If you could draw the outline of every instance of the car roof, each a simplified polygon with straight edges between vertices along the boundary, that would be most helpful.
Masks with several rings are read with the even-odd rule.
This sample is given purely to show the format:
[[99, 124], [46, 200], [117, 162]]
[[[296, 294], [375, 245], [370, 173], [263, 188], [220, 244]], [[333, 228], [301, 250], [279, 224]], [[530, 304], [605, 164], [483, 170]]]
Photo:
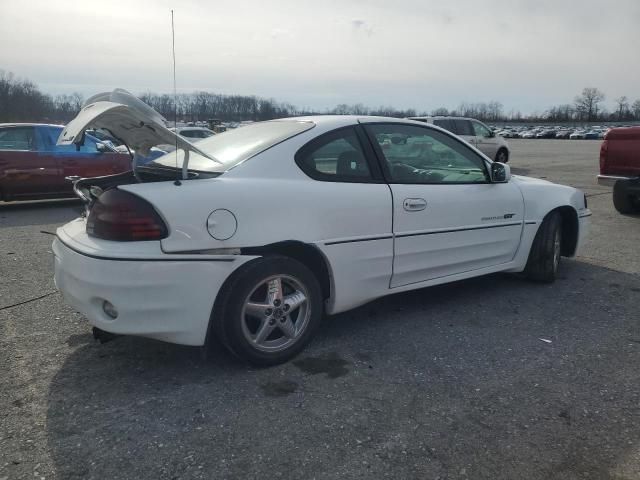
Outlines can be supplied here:
[[432, 116], [428, 115], [430, 116], [419, 116], [407, 117], [410, 119], [419, 119], [423, 120], [430, 119], [435, 119], [439, 120], [443, 119], [462, 120], [473, 120], [480, 121], [475, 118], [460, 116], [450, 116], [440, 115]]
[[342, 126], [355, 125], [359, 123], [405, 123], [407, 124], [425, 126], [424, 122], [421, 122], [407, 118], [361, 115], [313, 115], [311, 116], [289, 117], [270, 121], [307, 121], [312, 122], [318, 126], [329, 128], [338, 128]]

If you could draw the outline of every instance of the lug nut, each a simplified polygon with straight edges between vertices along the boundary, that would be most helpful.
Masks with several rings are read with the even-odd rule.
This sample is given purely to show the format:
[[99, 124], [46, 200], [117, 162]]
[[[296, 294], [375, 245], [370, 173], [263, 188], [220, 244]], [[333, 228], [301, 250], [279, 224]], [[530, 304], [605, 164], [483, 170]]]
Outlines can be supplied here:
[[283, 307], [284, 311], [288, 311], [290, 309], [290, 305], [289, 305], [285, 303]]
[[280, 322], [283, 323], [285, 323], [287, 318], [284, 316], [280, 318]]
[[270, 319], [272, 320], [269, 320], [269, 325], [272, 326], [276, 324], [274, 323], [276, 323], [274, 319]]
[[274, 302], [273, 301], [275, 307], [279, 307], [281, 303], [281, 300], [279, 299], [275, 299]]
[[267, 316], [271, 316], [273, 312], [274, 311], [270, 308], [265, 310], [265, 315]]

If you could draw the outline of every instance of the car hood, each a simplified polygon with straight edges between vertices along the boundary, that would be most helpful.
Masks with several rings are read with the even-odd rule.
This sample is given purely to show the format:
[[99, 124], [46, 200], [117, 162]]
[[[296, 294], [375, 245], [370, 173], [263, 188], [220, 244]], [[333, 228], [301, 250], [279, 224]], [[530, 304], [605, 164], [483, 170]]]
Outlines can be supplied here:
[[512, 175], [512, 178], [515, 182], [523, 184], [543, 184], [545, 185], [552, 184], [552, 182], [546, 180], [530, 177], [518, 175]]
[[105, 92], [90, 97], [76, 117], [64, 128], [57, 141], [57, 145], [81, 145], [84, 140], [84, 131], [90, 127], [104, 129], [110, 132], [113, 136], [133, 150], [144, 156], [148, 155], [152, 147], [159, 145], [174, 145], [185, 152], [185, 161], [183, 165], [183, 178], [186, 178], [188, 159], [188, 152], [194, 152], [202, 156], [217, 162], [217, 160], [188, 141], [170, 130], [165, 126], [166, 120], [159, 113], [125, 90], [117, 89], [112, 92]]

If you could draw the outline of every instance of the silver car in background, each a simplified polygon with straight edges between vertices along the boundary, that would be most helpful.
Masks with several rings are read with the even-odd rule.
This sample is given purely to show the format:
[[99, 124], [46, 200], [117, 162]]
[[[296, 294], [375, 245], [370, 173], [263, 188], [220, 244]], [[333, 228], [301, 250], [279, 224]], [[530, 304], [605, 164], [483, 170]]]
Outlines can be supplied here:
[[464, 117], [438, 116], [425, 116], [423, 117], [410, 117], [410, 119], [436, 125], [449, 131], [457, 135], [475, 147], [491, 159], [501, 163], [507, 163], [510, 156], [510, 150], [508, 145], [502, 136], [496, 135], [491, 128], [478, 120]]

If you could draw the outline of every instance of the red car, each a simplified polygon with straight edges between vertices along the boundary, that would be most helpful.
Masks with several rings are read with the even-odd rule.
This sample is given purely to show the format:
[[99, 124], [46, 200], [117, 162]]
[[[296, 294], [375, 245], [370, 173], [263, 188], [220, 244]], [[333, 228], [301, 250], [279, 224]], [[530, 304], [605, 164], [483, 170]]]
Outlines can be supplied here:
[[75, 146], [57, 146], [56, 142], [64, 126], [41, 124], [0, 124], [0, 200], [7, 201], [70, 197], [74, 196], [71, 182], [64, 179], [69, 176], [94, 177], [120, 173], [131, 169], [131, 157], [127, 154], [119, 153], [106, 143], [87, 135], [83, 146], [77, 150]]
[[640, 213], [640, 127], [631, 127], [629, 128], [616, 128], [611, 130], [605, 135], [600, 152], [600, 174], [598, 180], [599, 185], [613, 186], [613, 199], [614, 207], [621, 213]]

